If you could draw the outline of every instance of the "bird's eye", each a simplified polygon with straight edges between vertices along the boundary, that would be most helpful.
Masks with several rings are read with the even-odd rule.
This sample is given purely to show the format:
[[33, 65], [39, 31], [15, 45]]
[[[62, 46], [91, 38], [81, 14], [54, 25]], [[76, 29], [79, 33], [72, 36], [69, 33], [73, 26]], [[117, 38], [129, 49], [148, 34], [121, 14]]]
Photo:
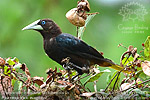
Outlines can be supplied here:
[[44, 21], [43, 20], [41, 24], [44, 25], [47, 23]]

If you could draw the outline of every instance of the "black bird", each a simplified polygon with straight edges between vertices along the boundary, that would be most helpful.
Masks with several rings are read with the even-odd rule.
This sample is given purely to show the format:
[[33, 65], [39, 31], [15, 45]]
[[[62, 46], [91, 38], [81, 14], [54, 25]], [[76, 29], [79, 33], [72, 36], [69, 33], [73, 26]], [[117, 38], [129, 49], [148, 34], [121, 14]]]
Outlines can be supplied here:
[[[68, 57], [70, 58], [70, 62], [78, 67], [73, 66], [75, 67], [72, 69], [75, 69], [80, 75], [84, 73], [84, 70], [81, 69], [85, 69], [89, 70], [89, 67], [92, 65], [97, 64], [103, 67], [111, 67], [117, 70], [121, 70], [124, 68], [122, 67], [117, 65], [110, 60], [106, 58], [105, 58], [95, 49], [87, 44], [83, 41], [77, 38], [72, 35], [66, 33], [62, 33], [62, 32], [58, 25], [53, 21], [49, 19], [44, 19], [42, 20], [38, 20], [23, 28], [22, 30], [35, 30], [39, 32], [40, 32], [43, 37], [44, 45], [44, 49], [46, 53], [51, 59], [55, 61], [61, 65], [64, 65], [64, 63], [62, 63], [62, 60]], [[127, 73], [129, 72], [127, 71], [122, 71]]]

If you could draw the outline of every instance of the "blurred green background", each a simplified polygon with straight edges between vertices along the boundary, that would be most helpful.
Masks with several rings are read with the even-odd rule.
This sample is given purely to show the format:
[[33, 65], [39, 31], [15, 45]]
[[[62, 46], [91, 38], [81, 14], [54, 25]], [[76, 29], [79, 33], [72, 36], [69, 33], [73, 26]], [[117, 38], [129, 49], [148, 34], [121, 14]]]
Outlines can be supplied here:
[[[49, 18], [54, 20], [60, 27], [64, 33], [69, 33], [76, 36], [76, 27], [69, 23], [65, 16], [66, 12], [75, 7], [76, 7], [78, 0], [0, 0], [0, 56], [4, 58], [11, 57], [17, 57], [21, 63], [26, 63], [29, 69], [32, 76], [40, 76], [46, 78], [46, 74], [45, 73], [46, 69], [50, 68], [50, 67], [54, 68], [56, 66], [62, 69], [62, 67], [50, 59], [45, 54], [43, 47], [43, 43], [42, 36], [38, 32], [34, 31], [22, 31], [21, 29], [25, 26], [29, 24], [38, 19]], [[83, 40], [87, 43], [95, 48], [99, 51], [103, 52], [105, 57], [113, 60], [114, 62], [119, 64], [122, 53], [126, 51], [123, 47], [117, 48], [118, 44], [123, 43], [123, 45], [127, 47], [131, 45], [138, 48], [139, 53], [142, 48], [142, 44], [150, 33], [149, 29], [150, 24], [150, 1], [148, 0], [93, 0], [89, 0], [90, 5], [91, 9], [91, 12], [100, 12], [100, 14], [96, 15], [90, 23], [88, 24], [83, 36]], [[137, 16], [135, 16], [127, 21], [123, 21], [123, 16], [118, 14], [122, 8], [127, 4], [132, 2], [138, 2], [138, 4], [127, 5], [129, 6], [126, 8], [134, 9], [131, 7], [135, 6], [139, 9], [145, 9], [144, 12], [140, 11], [139, 15], [141, 14], [145, 21], [131, 20]], [[148, 27], [148, 29], [137, 29], [137, 31], [131, 30], [131, 34], [129, 29], [125, 29], [121, 30], [117, 28], [121, 24], [126, 27], [133, 27], [136, 25]], [[98, 89], [106, 87], [106, 78], [109, 73], [101, 76], [97, 84]], [[121, 12], [125, 14], [125, 10], [122, 10]], [[92, 86], [94, 84], [88, 84], [88, 86]], [[142, 4], [144, 8], [140, 8]], [[103, 70], [105, 68], [99, 68]], [[109, 69], [113, 71], [115, 70]]]

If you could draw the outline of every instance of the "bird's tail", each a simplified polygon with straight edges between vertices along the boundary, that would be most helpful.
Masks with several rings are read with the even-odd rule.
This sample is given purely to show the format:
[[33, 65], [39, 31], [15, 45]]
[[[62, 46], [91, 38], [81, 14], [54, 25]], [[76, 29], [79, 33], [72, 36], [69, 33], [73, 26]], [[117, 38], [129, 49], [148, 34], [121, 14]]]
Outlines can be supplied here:
[[112, 61], [108, 59], [104, 58], [104, 60], [103, 58], [99, 64], [100, 66], [105, 67], [109, 67], [119, 71], [124, 70], [122, 72], [129, 74], [131, 73], [131, 71], [125, 70], [122, 69], [124, 68], [116, 64]]

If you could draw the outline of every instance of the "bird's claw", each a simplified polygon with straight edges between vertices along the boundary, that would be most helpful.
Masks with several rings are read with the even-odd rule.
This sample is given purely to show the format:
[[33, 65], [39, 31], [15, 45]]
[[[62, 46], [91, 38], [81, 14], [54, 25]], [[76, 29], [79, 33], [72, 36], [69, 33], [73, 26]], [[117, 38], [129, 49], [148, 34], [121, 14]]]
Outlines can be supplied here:
[[64, 64], [63, 67], [65, 70], [72, 70], [73, 68], [69, 66], [71, 65], [67, 64]]

